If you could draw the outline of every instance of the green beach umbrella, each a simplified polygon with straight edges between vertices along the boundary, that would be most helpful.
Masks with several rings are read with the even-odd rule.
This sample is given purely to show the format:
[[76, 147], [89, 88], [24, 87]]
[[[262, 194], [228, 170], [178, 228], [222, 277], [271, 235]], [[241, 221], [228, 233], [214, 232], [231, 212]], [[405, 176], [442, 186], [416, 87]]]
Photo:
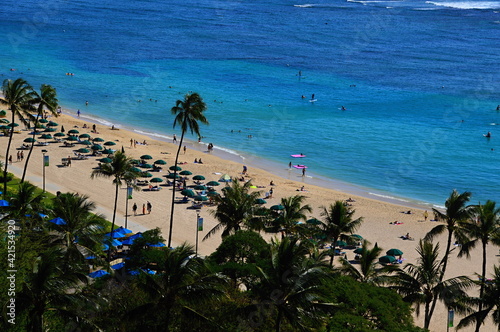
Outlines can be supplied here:
[[361, 235], [355, 234], [353, 234], [352, 233], [351, 238], [353, 238], [357, 240], [363, 240], [363, 237]]
[[201, 175], [196, 175], [191, 179], [199, 181], [201, 180], [205, 180], [205, 177]]
[[72, 129], [67, 132], [70, 134], [79, 134], [79, 131], [75, 129]]
[[111, 154], [115, 152], [111, 149], [105, 149], [101, 152], [104, 154]]
[[83, 139], [87, 139], [91, 137], [89, 134], [85, 133], [80, 135], [79, 134], [79, 138]]
[[82, 153], [89, 153], [90, 151], [89, 149], [85, 148], [78, 148], [80, 149], [76, 150], [77, 152]]
[[386, 255], [379, 258], [379, 262], [383, 264], [390, 264], [396, 262], [396, 258], [393, 256]]
[[33, 137], [27, 137], [29, 138], [25, 138], [23, 141], [27, 143], [31, 143], [36, 142], [36, 139], [31, 138]]
[[185, 175], [185, 176], [189, 175], [193, 175], [191, 174], [193, 173], [187, 170], [184, 170], [179, 173], [181, 175]]
[[205, 185], [209, 186], [213, 186], [211, 187], [215, 186], [219, 186], [220, 184], [219, 182], [215, 181], [210, 181]]
[[196, 190], [200, 190], [202, 191], [207, 189], [206, 186], [201, 185], [197, 185], [193, 188]]
[[38, 138], [43, 139], [51, 139], [53, 138], [51, 134], [43, 134]]
[[356, 248], [353, 252], [356, 254], [362, 254], [363, 250], [363, 248]]
[[7, 130], [12, 128], [6, 125], [1, 125], [0, 128], [2, 130]]
[[166, 165], [167, 163], [166, 161], [162, 160], [157, 160], [153, 163], [159, 165]]
[[35, 128], [38, 129], [46, 129], [47, 127], [46, 126], [42, 124], [37, 124]]
[[94, 150], [101, 150], [103, 149], [101, 145], [97, 144], [95, 144], [91, 146], [91, 149]]
[[91, 141], [96, 142], [104, 142], [104, 139], [103, 139], [99, 137], [95, 138]]
[[49, 120], [42, 118], [43, 119], [39, 119], [38, 122], [41, 123], [48, 123], [49, 121]]
[[7, 119], [0, 119], [0, 123], [8, 124], [10, 121]]
[[148, 155], [143, 155], [139, 158], [142, 159], [149, 160], [153, 159], [152, 156]]
[[136, 167], [132, 167], [130, 170], [133, 172], [139, 173], [143, 171], [141, 170], [140, 169]]
[[153, 168], [154, 167], [150, 164], [143, 164], [138, 167], [149, 169]]
[[103, 144], [106, 146], [112, 146], [116, 145], [116, 143], [112, 141], [108, 141]]
[[70, 136], [65, 139], [68, 141], [74, 142], [79, 140], [78, 139], [76, 136], [75, 136]]
[[267, 201], [261, 198], [259, 198], [255, 200], [255, 204], [262, 205], [267, 203]]
[[269, 209], [277, 211], [279, 210], [283, 210], [285, 207], [283, 205], [279, 204], [280, 205], [275, 205], [271, 206], [271, 208]]
[[198, 195], [194, 197], [194, 200], [197, 201], [208, 201], [208, 197], [206, 196], [205, 196]]
[[402, 256], [403, 254], [403, 253], [401, 250], [397, 249], [393, 249], [395, 248], [388, 250], [386, 253], [386, 255], [393, 256]]
[[1, 110], [0, 112], [0, 116], [3, 117], [7, 115], [5, 114], [7, 114], [5, 110]]
[[54, 132], [57, 130], [54, 128], [48, 128], [43, 131], [45, 132]]
[[136, 159], [132, 159], [131, 162], [131, 164], [136, 165], [140, 164], [140, 161]]
[[182, 169], [181, 167], [177, 166], [173, 165], [175, 166], [170, 166], [169, 169], [173, 171], [175, 170], [177, 171], [181, 171]]
[[63, 137], [67, 135], [61, 132], [57, 132], [59, 133], [54, 134], [54, 137]]
[[9, 123], [8, 126], [11, 127], [17, 127], [20, 125], [16, 123]]
[[343, 247], [347, 246], [347, 243], [345, 241], [339, 240], [335, 242], [335, 245], [339, 247]]
[[91, 143], [89, 140], [85, 140], [80, 142], [81, 144], [89, 146], [92, 145], [92, 141]]
[[153, 176], [151, 173], [147, 172], [142, 172], [141, 175], [142, 177], [146, 177], [148, 178]]
[[97, 161], [99, 161], [103, 163], [111, 163], [112, 161], [112, 159], [107, 157], [103, 158], [102, 158]]
[[207, 194], [207, 196], [211, 197], [214, 196], [219, 196], [220, 194], [218, 192], [214, 191], [209, 191]]
[[180, 178], [180, 175], [179, 174], [169, 173], [169, 174], [165, 176], [165, 177], [169, 179]]
[[181, 192], [182, 195], [189, 197], [194, 197], [195, 195], [194, 191], [190, 189], [183, 189]]
[[313, 218], [308, 220], [305, 222], [308, 224], [314, 225], [318, 225], [321, 224], [321, 221], [315, 218]]
[[51, 127], [55, 127], [58, 126], [58, 123], [51, 121], [49, 122], [48, 122], [47, 126]]
[[164, 180], [158, 177], [154, 177], [156, 178], [152, 178], [150, 181], [150, 182], [155, 183], [160, 183], [164, 181]]

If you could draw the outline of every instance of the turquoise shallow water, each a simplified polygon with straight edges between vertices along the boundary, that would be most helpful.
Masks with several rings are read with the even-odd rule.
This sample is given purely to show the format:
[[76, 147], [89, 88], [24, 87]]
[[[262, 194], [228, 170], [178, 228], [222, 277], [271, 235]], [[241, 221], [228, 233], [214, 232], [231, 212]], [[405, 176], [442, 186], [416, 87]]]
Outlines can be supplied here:
[[[308, 166], [308, 175], [322, 179], [337, 179], [378, 195], [398, 197], [441, 205], [452, 189], [472, 191], [474, 201], [499, 200], [500, 130], [500, 113], [494, 110], [500, 102], [499, 65], [499, 1], [323, 1], [313, 4], [275, 0], [246, 3], [231, 1], [188, 1], [163, 3], [156, 1], [103, 1], [97, 5], [90, 1], [49, 1], [42, 5], [34, 1], [17, 2], [6, 0], [0, 6], [0, 72], [4, 78], [24, 77], [35, 86], [45, 82], [56, 87], [62, 103], [74, 111], [79, 108], [85, 116], [165, 137], [175, 134], [169, 109], [188, 91], [200, 92], [207, 103], [210, 126], [202, 129], [204, 140], [227, 152], [245, 157], [246, 162], [283, 172], [294, 153], [304, 153], [308, 157], [300, 161]], [[489, 131], [493, 134], [490, 140], [482, 136]], [[317, 102], [308, 102], [313, 93]]]

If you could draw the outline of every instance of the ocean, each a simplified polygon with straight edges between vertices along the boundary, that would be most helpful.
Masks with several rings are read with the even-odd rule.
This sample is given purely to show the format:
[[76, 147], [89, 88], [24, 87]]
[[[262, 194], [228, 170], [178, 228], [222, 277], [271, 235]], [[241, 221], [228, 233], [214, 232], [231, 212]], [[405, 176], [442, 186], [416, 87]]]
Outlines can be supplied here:
[[[442, 206], [453, 189], [472, 192], [472, 204], [489, 200], [500, 201], [500, 111], [495, 110], [500, 103], [500, 1], [388, 1], [320, 0], [310, 3], [281, 0], [256, 1], [146, 0], [101, 1], [79, 0], [18, 1], [4, 0], [0, 5], [0, 73], [2, 79], [23, 77], [35, 87], [45, 83], [56, 87], [61, 104], [73, 115], [79, 109], [84, 117], [103, 124], [132, 129], [159, 138], [168, 139], [180, 131], [174, 128], [170, 108], [189, 91], [199, 92], [207, 104], [210, 126], [202, 126], [203, 143], [214, 143], [215, 152], [290, 178], [356, 193], [403, 202]], [[307, 177], [302, 178], [299, 170], [288, 170], [288, 163], [308, 165]], [[294, 160], [290, 155], [301, 153], [308, 157]], [[187, 136], [195, 146], [197, 137]], [[491, 138], [483, 137], [491, 131]]]

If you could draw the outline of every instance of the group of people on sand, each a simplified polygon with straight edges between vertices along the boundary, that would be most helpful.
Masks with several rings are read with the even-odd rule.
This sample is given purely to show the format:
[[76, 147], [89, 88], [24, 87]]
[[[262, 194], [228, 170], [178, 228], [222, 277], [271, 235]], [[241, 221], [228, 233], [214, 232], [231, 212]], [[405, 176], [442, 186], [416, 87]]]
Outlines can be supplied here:
[[[147, 203], [143, 204], [142, 209], [142, 214], [145, 215], [147, 210], [148, 215], [149, 214], [150, 214], [152, 210], [152, 205], [148, 200]], [[134, 214], [135, 217], [137, 214], [138, 207], [136, 203], [134, 202], [132, 209]]]

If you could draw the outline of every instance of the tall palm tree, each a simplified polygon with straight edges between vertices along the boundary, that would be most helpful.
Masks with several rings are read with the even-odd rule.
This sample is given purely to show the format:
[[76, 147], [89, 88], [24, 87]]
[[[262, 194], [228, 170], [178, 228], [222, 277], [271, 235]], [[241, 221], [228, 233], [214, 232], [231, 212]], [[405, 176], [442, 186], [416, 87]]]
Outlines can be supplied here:
[[185, 134], [188, 130], [193, 134], [195, 134], [199, 137], [201, 137], [198, 122], [205, 124], [209, 124], [208, 121], [203, 113], [207, 108], [206, 104], [198, 93], [193, 93], [191, 94], [186, 94], [183, 100], [177, 100], [175, 106], [171, 108], [171, 112], [175, 117], [173, 125], [174, 129], [178, 123], [181, 128], [181, 136], [176, 154], [172, 195], [171, 212], [169, 228], [168, 247], [171, 247], [174, 218], [175, 197], [176, 187], [176, 180], [178, 160], [183, 141]]
[[53, 244], [57, 244], [61, 248], [65, 256], [66, 268], [70, 265], [85, 264], [85, 256], [90, 254], [96, 256], [99, 249], [102, 243], [103, 237], [102, 233], [104, 226], [102, 222], [103, 216], [94, 214], [96, 204], [88, 199], [88, 196], [74, 193], [64, 193], [55, 197], [53, 201], [52, 214], [63, 219], [66, 224], [51, 224], [52, 229], [56, 232], [53, 237]]
[[347, 259], [341, 258], [340, 261], [342, 265], [339, 270], [344, 274], [350, 276], [360, 282], [368, 283], [378, 285], [383, 284], [387, 279], [387, 273], [394, 269], [382, 266], [378, 261], [382, 248], [376, 246], [371, 249], [368, 248], [368, 241], [363, 242], [362, 250], [359, 256], [359, 268], [352, 265]]
[[395, 274], [391, 279], [391, 288], [395, 290], [402, 296], [405, 301], [410, 302], [416, 305], [416, 312], [418, 316], [420, 312], [420, 306], [424, 303], [424, 329], [428, 329], [431, 321], [435, 306], [434, 304], [436, 299], [440, 299], [449, 304], [456, 299], [466, 297], [464, 290], [471, 286], [473, 283], [470, 279], [464, 276], [457, 277], [446, 280], [441, 280], [443, 261], [439, 261], [439, 243], [434, 246], [431, 241], [420, 240], [417, 249], [419, 255], [417, 264], [407, 263], [403, 269], [397, 269]]
[[485, 321], [489, 314], [493, 311], [492, 316], [494, 322], [500, 331], [500, 266], [494, 266], [494, 272], [491, 280], [484, 284], [484, 292], [482, 297], [468, 298], [466, 301], [467, 304], [477, 307], [481, 307], [481, 309], [470, 314], [462, 319], [457, 326], [457, 330], [476, 323], [481, 325]]
[[324, 286], [332, 280], [332, 275], [324, 263], [309, 259], [307, 256], [309, 252], [308, 243], [300, 242], [296, 239], [287, 237], [277, 242], [273, 240], [271, 244], [270, 261], [270, 266], [266, 269], [259, 268], [262, 281], [257, 289], [261, 297], [276, 310], [268, 313], [275, 314], [275, 331], [280, 332], [283, 321], [287, 321], [296, 328], [304, 329], [317, 328], [322, 323], [325, 316], [322, 308], [327, 305], [329, 295]]
[[[113, 212], [111, 234], [112, 239], [115, 225], [116, 213], [118, 199], [119, 189], [123, 182], [130, 182], [131, 180], [140, 176], [140, 173], [134, 170], [134, 167], [132, 159], [127, 157], [124, 153], [117, 151], [114, 155], [112, 159], [111, 163], [103, 163], [99, 168], [92, 171], [91, 176], [92, 180], [97, 177], [113, 178], [113, 183], [115, 186], [115, 196]], [[110, 250], [108, 253], [108, 260], [110, 255]]]
[[258, 208], [255, 202], [260, 195], [260, 192], [250, 192], [251, 182], [249, 181], [241, 185], [235, 178], [230, 187], [225, 187], [223, 196], [216, 196], [215, 200], [217, 204], [217, 208], [210, 212], [216, 219], [219, 223], [210, 230], [203, 239], [204, 241], [222, 229], [222, 238], [235, 233], [242, 228], [251, 229], [255, 229], [259, 228], [261, 216], [257, 215]]
[[337, 201], [328, 207], [322, 207], [321, 215], [324, 219], [320, 226], [327, 237], [331, 242], [332, 251], [330, 261], [330, 266], [332, 266], [335, 252], [336, 242], [340, 240], [348, 241], [352, 239], [350, 236], [358, 229], [363, 221], [363, 216], [353, 220], [355, 209], [350, 209], [341, 201]]
[[[0, 100], [0, 104], [7, 107], [11, 112], [11, 123], [14, 124], [16, 116], [19, 117], [20, 121], [25, 122], [24, 117], [25, 113], [32, 108], [33, 102], [36, 96], [32, 88], [24, 79], [19, 78], [14, 81], [7, 79], [3, 81], [2, 90], [3, 96]], [[11, 125], [9, 139], [6, 150], [4, 170], [4, 179], [7, 178], [8, 165], [9, 165], [8, 161], [9, 157], [11, 144], [14, 131], [14, 127]], [[5, 199], [7, 192], [7, 182], [4, 182], [3, 196]]]
[[[17, 192], [9, 198], [9, 206], [4, 208], [5, 216], [4, 214], [3, 219], [14, 219], [23, 221], [36, 220], [39, 213], [43, 213], [45, 209], [44, 205], [42, 201], [45, 195], [36, 193], [37, 187], [27, 181], [19, 184]], [[30, 234], [26, 224], [22, 222], [23, 232]]]
[[33, 139], [31, 143], [30, 149], [27, 156], [22, 175], [21, 182], [24, 182], [25, 177], [28, 166], [29, 161], [33, 150], [34, 145], [34, 141], [36, 133], [36, 129], [38, 125], [39, 118], [44, 116], [43, 115], [44, 110], [50, 111], [51, 115], [58, 117], [57, 109], [58, 105], [58, 101], [56, 91], [51, 85], [42, 84], [40, 89], [40, 93], [34, 91], [36, 96], [33, 101], [34, 104], [38, 104], [36, 117], [34, 119], [34, 128], [32, 136]]
[[281, 231], [285, 234], [289, 235], [299, 233], [301, 228], [298, 222], [302, 220], [306, 221], [307, 217], [306, 212], [312, 213], [312, 207], [308, 204], [302, 205], [306, 197], [299, 195], [289, 197], [285, 197], [281, 199], [281, 205], [285, 208], [280, 211], [277, 217], [273, 220], [271, 220], [271, 230], [275, 232]]
[[158, 325], [150, 325], [149, 328], [153, 331], [169, 331], [173, 317], [178, 317], [183, 313], [199, 319], [206, 319], [193, 309], [193, 303], [209, 305], [213, 301], [225, 295], [226, 279], [210, 272], [203, 259], [191, 257], [195, 254], [193, 247], [185, 243], [173, 249], [161, 251], [164, 256], [163, 261], [157, 267], [159, 273], [155, 275], [144, 274], [144, 281], [139, 283], [139, 287], [143, 289], [149, 296], [149, 302], [134, 309], [130, 314], [134, 316], [139, 316], [156, 311], [161, 318], [155, 320]]
[[[471, 240], [462, 244], [459, 257], [466, 255], [468, 258], [470, 250], [474, 248], [479, 241], [482, 247], [482, 269], [480, 283], [480, 293], [479, 297], [482, 298], [484, 294], [487, 260], [487, 246], [490, 241], [500, 246], [500, 208], [497, 208], [495, 202], [489, 200], [483, 205], [480, 204], [473, 207], [472, 214], [474, 218], [461, 222], [461, 229]], [[481, 321], [477, 321], [476, 328], [476, 332], [478, 332], [481, 326]], [[482, 302], [479, 302], [478, 312], [482, 312]]]

